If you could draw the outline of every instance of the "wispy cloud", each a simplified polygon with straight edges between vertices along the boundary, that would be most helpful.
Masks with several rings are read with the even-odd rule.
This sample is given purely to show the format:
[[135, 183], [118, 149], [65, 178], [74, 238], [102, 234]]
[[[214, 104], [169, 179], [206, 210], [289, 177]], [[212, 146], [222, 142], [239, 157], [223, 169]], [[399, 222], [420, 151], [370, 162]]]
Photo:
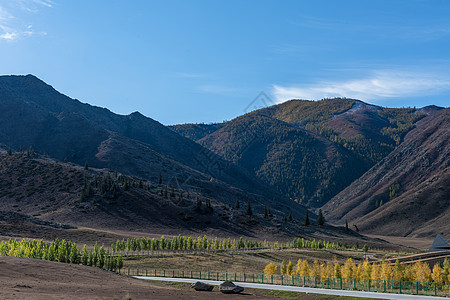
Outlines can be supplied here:
[[287, 86], [277, 85], [273, 85], [272, 93], [279, 103], [291, 99], [314, 99], [314, 100], [331, 97], [346, 97], [367, 100], [373, 100], [387, 98], [393, 98], [413, 96], [419, 96], [434, 95], [446, 90], [450, 90], [450, 76], [446, 75], [414, 72], [410, 72], [390, 70], [373, 71], [369, 76], [359, 79], [354, 79], [330, 81], [326, 81], [305, 85], [291, 85]]
[[[37, 32], [33, 30], [33, 26], [24, 19], [31, 14], [37, 13], [42, 7], [51, 8], [54, 3], [52, 0], [16, 0], [14, 1], [7, 2], [7, 6], [0, 5], [0, 41], [12, 41], [21, 38], [31, 36], [37, 34], [45, 35], [45, 32]], [[25, 18], [20, 16], [22, 11], [26, 14]]]

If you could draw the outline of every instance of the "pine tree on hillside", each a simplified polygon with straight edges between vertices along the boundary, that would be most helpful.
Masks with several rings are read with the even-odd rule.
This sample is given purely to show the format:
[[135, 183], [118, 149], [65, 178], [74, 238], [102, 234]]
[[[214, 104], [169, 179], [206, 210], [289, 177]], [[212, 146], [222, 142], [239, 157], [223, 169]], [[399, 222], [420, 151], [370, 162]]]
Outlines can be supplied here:
[[318, 227], [319, 226], [323, 226], [324, 224], [324, 218], [322, 212], [322, 211], [320, 208], [319, 210], [317, 222]]
[[311, 225], [310, 224], [309, 216], [309, 212], [310, 211], [306, 210], [305, 215], [304, 225], [307, 226]]
[[235, 209], [239, 209], [240, 207], [240, 203], [238, 199], [237, 198], [235, 205]]
[[247, 201], [246, 215], [252, 216], [251, 215], [253, 214], [252, 211], [250, 200]]
[[162, 183], [162, 176], [161, 172], [159, 172], [158, 177], [158, 184], [161, 185]]

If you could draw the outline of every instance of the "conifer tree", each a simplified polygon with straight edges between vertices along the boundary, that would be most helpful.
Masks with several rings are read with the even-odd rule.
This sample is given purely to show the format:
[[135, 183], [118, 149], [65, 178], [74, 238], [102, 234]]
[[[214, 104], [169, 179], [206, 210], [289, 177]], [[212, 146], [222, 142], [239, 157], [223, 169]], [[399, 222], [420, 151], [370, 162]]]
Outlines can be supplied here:
[[432, 278], [435, 283], [442, 283], [443, 281], [443, 269], [438, 265], [440, 264], [436, 263], [433, 268], [432, 273]]
[[319, 209], [319, 211], [317, 221], [317, 225], [319, 226], [323, 226], [324, 224], [324, 219], [323, 214], [321, 209]]
[[282, 260], [282, 262], [280, 268], [280, 273], [283, 275], [287, 274], [286, 273], [287, 268], [287, 264], [285, 260]]
[[450, 264], [448, 258], [445, 258], [444, 262], [443, 263], [443, 278], [444, 282], [449, 283], [450, 281]]
[[158, 184], [161, 185], [162, 183], [162, 175], [160, 171], [158, 174]]
[[196, 198], [196, 202], [195, 211], [200, 212], [201, 210], [202, 203], [201, 199], [197, 196]]
[[293, 264], [290, 260], [286, 267], [286, 275], [293, 275]]
[[305, 215], [304, 225], [307, 226], [311, 225], [310, 224], [309, 216], [309, 212], [310, 211], [306, 210]]
[[342, 274], [340, 264], [337, 262], [335, 262], [334, 265], [334, 276], [337, 280], [338, 279], [342, 278]]
[[236, 199], [235, 205], [235, 209], [239, 209], [240, 207], [240, 203], [238, 199]]
[[247, 201], [246, 215], [251, 216], [253, 214], [252, 211], [250, 200]]

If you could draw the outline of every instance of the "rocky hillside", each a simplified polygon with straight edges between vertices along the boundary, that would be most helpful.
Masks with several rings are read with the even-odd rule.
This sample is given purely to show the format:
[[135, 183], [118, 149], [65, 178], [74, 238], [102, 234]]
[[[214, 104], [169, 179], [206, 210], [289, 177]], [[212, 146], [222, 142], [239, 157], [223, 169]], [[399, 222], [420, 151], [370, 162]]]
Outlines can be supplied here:
[[189, 137], [228, 160], [239, 165], [282, 194], [296, 201], [315, 208], [320, 207], [387, 155], [402, 141], [405, 134], [411, 130], [416, 122], [428, 114], [440, 110], [436, 106], [425, 109], [398, 109], [384, 108], [368, 104], [358, 100], [337, 98], [318, 101], [310, 101], [294, 100], [255, 111], [214, 127], [214, 123], [200, 128], [191, 124], [172, 126], [172, 129]]
[[[264, 207], [258, 204], [255, 199], [238, 190], [218, 190], [234, 201], [240, 201], [240, 207], [226, 203], [201, 192], [178, 188], [104, 169], [87, 168], [70, 163], [59, 162], [37, 153], [33, 149], [20, 152], [0, 150], [0, 227], [1, 235], [20, 234], [20, 227], [24, 231], [38, 227], [58, 229], [71, 229], [80, 226], [91, 228], [128, 231], [155, 232], [169, 234], [190, 233], [208, 233], [216, 235], [250, 236], [260, 234], [294, 234], [302, 230], [302, 220], [283, 222], [288, 213], [274, 207], [270, 207], [271, 217], [264, 217]], [[246, 209], [247, 200], [252, 202], [252, 216], [247, 215]]]
[[176, 133], [154, 120], [136, 112], [126, 116], [115, 114], [106, 109], [85, 104], [61, 94], [51, 87], [32, 75], [25, 76], [0, 76], [0, 142], [17, 151], [25, 150], [31, 147], [56, 159], [83, 165], [87, 162], [92, 167], [111, 169], [148, 180], [157, 181], [160, 173], [166, 185], [195, 190], [229, 203], [235, 200], [228, 196], [228, 191], [238, 189], [243, 193], [253, 194], [257, 202], [265, 203], [276, 197], [280, 203], [286, 203], [294, 212], [298, 207], [303, 214], [302, 209], [279, 196], [248, 172], [224, 159], [198, 144]]
[[365, 232], [390, 235], [413, 236], [432, 236], [438, 233], [448, 234], [450, 227], [450, 188], [448, 184], [450, 180], [450, 109], [444, 109], [433, 113], [417, 122], [414, 128], [405, 137], [403, 142], [392, 152], [357, 180], [327, 203], [323, 208], [326, 218], [333, 222], [343, 224], [347, 220], [355, 224]]

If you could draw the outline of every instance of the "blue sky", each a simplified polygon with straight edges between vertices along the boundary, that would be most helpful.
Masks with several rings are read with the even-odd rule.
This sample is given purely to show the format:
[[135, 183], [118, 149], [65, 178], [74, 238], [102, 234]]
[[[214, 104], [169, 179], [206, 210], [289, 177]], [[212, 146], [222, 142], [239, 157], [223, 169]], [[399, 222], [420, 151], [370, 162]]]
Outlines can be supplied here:
[[68, 96], [124, 114], [138, 111], [165, 124], [196, 122], [218, 122], [231, 119], [245, 112], [250, 103], [263, 91], [275, 104], [293, 98], [314, 100], [336, 96], [355, 98], [374, 104], [392, 107], [437, 105], [450, 107], [450, 1], [394, 1], [217, 1], [59, 0], [0, 0], [0, 74], [34, 74]]

